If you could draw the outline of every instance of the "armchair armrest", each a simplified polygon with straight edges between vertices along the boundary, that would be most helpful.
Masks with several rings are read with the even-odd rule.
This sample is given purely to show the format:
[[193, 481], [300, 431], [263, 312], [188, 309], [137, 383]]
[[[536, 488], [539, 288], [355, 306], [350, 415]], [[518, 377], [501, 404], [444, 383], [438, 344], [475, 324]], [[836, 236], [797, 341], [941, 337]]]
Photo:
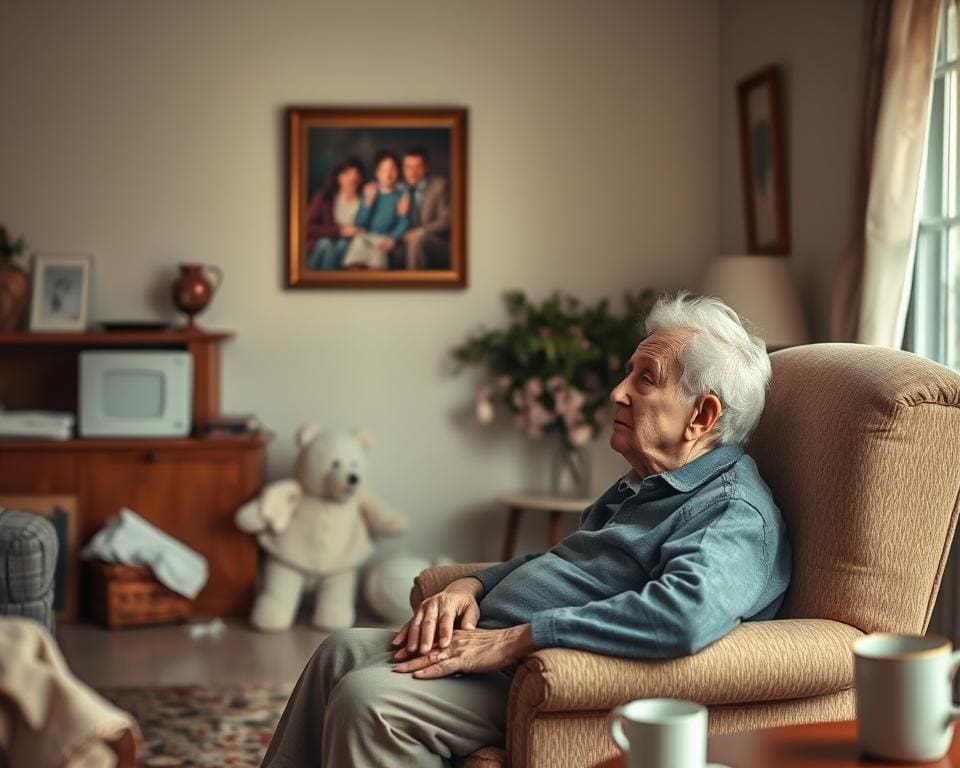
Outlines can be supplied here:
[[642, 660], [612, 657], [559, 648], [537, 650], [526, 658], [518, 670], [511, 686], [508, 721], [513, 723], [527, 720], [542, 712], [606, 711], [631, 699], [646, 697], [668, 697], [694, 700], [709, 706], [802, 698], [841, 691], [853, 687], [852, 643], [864, 634], [850, 625], [826, 619], [794, 619], [743, 623], [725, 637], [695, 655], [667, 660]]
[[495, 563], [459, 563], [453, 564], [436, 566], [422, 571], [415, 579], [410, 595], [410, 601], [411, 607], [415, 612], [422, 600], [441, 591], [452, 582], [473, 572], [489, 567]]

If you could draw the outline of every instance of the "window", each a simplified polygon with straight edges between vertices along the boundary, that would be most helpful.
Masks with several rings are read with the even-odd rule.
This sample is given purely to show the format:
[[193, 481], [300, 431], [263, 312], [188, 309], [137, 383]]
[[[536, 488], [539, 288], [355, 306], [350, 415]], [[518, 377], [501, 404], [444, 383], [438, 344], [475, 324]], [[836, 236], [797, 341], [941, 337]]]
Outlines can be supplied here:
[[920, 205], [920, 218], [917, 238], [914, 279], [904, 341], [905, 348], [960, 370], [960, 196], [958, 192], [958, 118], [960, 114], [960, 89], [958, 85], [958, 50], [956, 5], [948, 2], [940, 23], [931, 111]]

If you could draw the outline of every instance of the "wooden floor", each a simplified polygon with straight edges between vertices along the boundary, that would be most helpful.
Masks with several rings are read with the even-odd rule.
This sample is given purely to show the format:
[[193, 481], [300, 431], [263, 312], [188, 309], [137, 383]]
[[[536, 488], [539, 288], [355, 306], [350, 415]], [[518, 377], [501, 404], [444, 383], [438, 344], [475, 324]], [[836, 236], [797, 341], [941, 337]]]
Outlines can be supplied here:
[[[265, 633], [254, 631], [243, 620], [229, 619], [221, 636], [191, 637], [190, 625], [112, 630], [85, 623], [59, 625], [57, 629], [58, 642], [73, 673], [94, 688], [125, 686], [190, 685], [260, 683], [291, 683], [296, 681], [304, 665], [326, 634], [302, 623], [287, 632]], [[373, 620], [360, 619], [357, 626], [384, 626]], [[202, 619], [192, 623], [205, 623]]]

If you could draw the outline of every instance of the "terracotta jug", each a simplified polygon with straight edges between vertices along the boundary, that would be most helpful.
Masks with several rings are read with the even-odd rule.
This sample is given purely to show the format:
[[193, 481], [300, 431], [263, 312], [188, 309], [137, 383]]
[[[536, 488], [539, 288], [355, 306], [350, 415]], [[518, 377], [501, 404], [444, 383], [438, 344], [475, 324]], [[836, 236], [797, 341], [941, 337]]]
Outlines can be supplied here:
[[195, 328], [194, 316], [204, 310], [208, 305], [214, 293], [223, 281], [222, 271], [217, 266], [197, 264], [179, 264], [179, 275], [173, 286], [173, 300], [176, 307], [189, 316], [186, 328]]
[[29, 280], [25, 271], [11, 261], [0, 260], [0, 332], [8, 332], [17, 330], [29, 297]]

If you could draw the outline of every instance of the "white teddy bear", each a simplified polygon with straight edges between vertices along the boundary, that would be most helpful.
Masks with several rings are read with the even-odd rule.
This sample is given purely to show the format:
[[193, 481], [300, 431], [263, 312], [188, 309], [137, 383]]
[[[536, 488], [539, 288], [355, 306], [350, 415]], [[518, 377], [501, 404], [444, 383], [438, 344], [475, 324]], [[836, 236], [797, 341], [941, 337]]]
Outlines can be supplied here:
[[303, 592], [315, 584], [315, 605], [311, 623], [327, 630], [349, 627], [354, 623], [358, 568], [372, 553], [371, 535], [396, 535], [407, 531], [407, 521], [360, 489], [372, 440], [365, 433], [324, 433], [318, 425], [308, 423], [299, 429], [296, 438], [299, 451], [294, 479], [276, 481], [265, 488], [259, 498], [244, 505], [236, 512], [236, 524], [241, 530], [257, 534], [258, 543], [266, 551], [261, 587], [251, 614], [251, 623], [260, 630], [284, 630], [293, 625]]

